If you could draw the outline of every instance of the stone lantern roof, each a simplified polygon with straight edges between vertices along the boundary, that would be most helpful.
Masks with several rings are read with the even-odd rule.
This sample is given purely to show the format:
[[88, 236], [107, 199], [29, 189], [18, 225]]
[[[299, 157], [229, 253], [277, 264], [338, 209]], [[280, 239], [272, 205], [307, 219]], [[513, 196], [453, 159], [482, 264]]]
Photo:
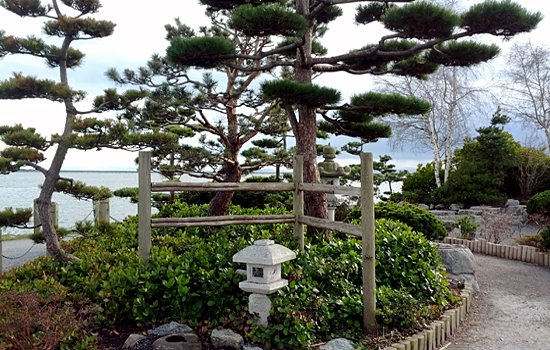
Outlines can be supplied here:
[[233, 262], [250, 264], [254, 264], [270, 266], [276, 265], [296, 258], [296, 254], [291, 250], [281, 245], [277, 244], [272, 240], [266, 239], [254, 241], [254, 245], [244, 248], [233, 256]]

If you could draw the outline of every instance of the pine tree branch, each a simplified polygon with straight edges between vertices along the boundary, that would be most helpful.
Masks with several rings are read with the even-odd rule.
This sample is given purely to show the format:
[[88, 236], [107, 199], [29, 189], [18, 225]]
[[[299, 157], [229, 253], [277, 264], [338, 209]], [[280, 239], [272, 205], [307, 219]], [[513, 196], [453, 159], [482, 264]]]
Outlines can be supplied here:
[[44, 175], [48, 174], [47, 173], [47, 169], [35, 163], [25, 161], [24, 163], [23, 161], [23, 166], [28, 166], [38, 171]]

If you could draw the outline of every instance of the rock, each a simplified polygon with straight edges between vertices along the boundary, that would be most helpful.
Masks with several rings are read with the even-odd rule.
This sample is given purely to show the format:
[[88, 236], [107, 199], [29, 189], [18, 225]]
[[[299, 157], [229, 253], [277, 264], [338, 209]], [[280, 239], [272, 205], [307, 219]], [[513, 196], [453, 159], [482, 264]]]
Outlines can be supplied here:
[[449, 210], [456, 211], [461, 210], [459, 209], [463, 209], [463, 204], [456, 204], [454, 203], [449, 206]]
[[516, 207], [520, 206], [520, 204], [519, 200], [512, 199], [508, 199], [505, 204], [505, 206], [506, 208], [511, 207]]
[[431, 213], [436, 216], [438, 217], [449, 216], [455, 216], [456, 214], [456, 212], [455, 211], [445, 210], [431, 210]]
[[353, 344], [350, 340], [343, 338], [338, 338], [330, 341], [319, 347], [319, 350], [354, 350]]
[[417, 205], [418, 207], [424, 209], [429, 210], [430, 208], [428, 205], [421, 203]]
[[242, 346], [242, 350], [263, 350], [262, 348], [252, 345], [246, 344]]
[[441, 204], [436, 204], [434, 208], [437, 210], [444, 210], [446, 209], [445, 205]]
[[479, 216], [482, 214], [483, 210], [484, 209], [479, 209], [475, 207], [471, 207], [470, 209], [460, 209], [457, 214], [459, 215], [457, 216]]
[[244, 343], [243, 337], [239, 334], [238, 334], [231, 330], [227, 329], [216, 329], [212, 331], [211, 337], [211, 341], [214, 347], [218, 348], [241, 349], [241, 347]]
[[450, 279], [458, 281], [462, 280], [465, 282], [472, 285], [472, 288], [475, 293], [479, 292], [479, 287], [475, 275], [475, 262], [474, 257], [470, 249], [462, 245], [439, 244], [439, 252], [442, 258], [442, 260]]
[[440, 219], [444, 226], [447, 232], [453, 232], [453, 231], [456, 227], [455, 218], [440, 218]]
[[177, 334], [174, 334], [162, 337], [158, 339], [153, 343], [152, 348], [154, 350], [201, 350], [202, 346], [199, 340], [198, 336], [193, 333], [181, 333]]
[[146, 338], [144, 335], [136, 334], [130, 334], [126, 340], [122, 347], [123, 350], [130, 349], [134, 349], [137, 343]]
[[173, 334], [184, 333], [192, 333], [193, 329], [187, 325], [178, 323], [173, 321], [168, 324], [165, 324], [151, 330], [148, 330], [147, 334], [152, 335], [157, 337], [161, 337]]

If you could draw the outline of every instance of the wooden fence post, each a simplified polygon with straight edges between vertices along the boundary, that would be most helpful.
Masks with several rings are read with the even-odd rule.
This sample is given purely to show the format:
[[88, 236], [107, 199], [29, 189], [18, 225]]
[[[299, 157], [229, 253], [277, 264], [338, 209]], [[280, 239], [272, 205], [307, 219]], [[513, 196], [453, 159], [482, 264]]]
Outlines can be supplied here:
[[140, 151], [138, 161], [138, 181], [139, 189], [138, 216], [139, 220], [138, 237], [138, 246], [139, 256], [144, 260], [149, 261], [152, 242], [151, 233], [151, 175], [151, 153], [148, 151]]
[[362, 227], [362, 248], [363, 264], [362, 268], [363, 288], [363, 328], [367, 333], [372, 334], [377, 333], [377, 326], [375, 317], [376, 309], [376, 292], [375, 269], [375, 236], [374, 213], [373, 163], [373, 157], [372, 153], [361, 153], [360, 157], [361, 161], [361, 194], [360, 199]]
[[93, 200], [93, 207], [94, 219], [95, 225], [100, 225], [98, 224], [104, 223], [108, 224], [110, 221], [110, 211], [109, 198], [98, 200]]
[[303, 183], [303, 156], [299, 155], [296, 155], [294, 160], [293, 169], [294, 192], [293, 203], [293, 209], [295, 217], [294, 230], [295, 235], [298, 241], [298, 244], [301, 251], [304, 251], [304, 231], [303, 224], [299, 222], [298, 218], [304, 215], [304, 196], [303, 191], [299, 189], [299, 185]]
[[[38, 198], [34, 200], [33, 211], [33, 217], [34, 233], [39, 235], [42, 230], [41, 225], [41, 220], [39, 214], [38, 208], [39, 206], [38, 202]], [[57, 228], [59, 224], [59, 210], [57, 202], [51, 202], [49, 208], [50, 218], [52, 221], [52, 225]]]

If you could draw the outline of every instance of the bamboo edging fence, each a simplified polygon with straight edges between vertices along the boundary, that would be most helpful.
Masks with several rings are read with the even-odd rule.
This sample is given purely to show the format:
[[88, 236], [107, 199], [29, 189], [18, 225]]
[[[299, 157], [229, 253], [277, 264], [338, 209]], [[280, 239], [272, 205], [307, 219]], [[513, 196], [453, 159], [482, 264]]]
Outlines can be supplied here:
[[[145, 261], [149, 260], [152, 243], [151, 228], [170, 227], [219, 226], [241, 224], [294, 223], [294, 233], [301, 251], [304, 251], [304, 225], [324, 229], [335, 230], [362, 238], [362, 251], [363, 261], [362, 265], [363, 289], [363, 328], [370, 333], [376, 333], [377, 329], [375, 317], [376, 306], [374, 210], [373, 169], [373, 158], [372, 153], [361, 153], [361, 188], [308, 183], [303, 183], [303, 156], [295, 156], [293, 168], [293, 183], [151, 183], [151, 153], [143, 150], [139, 155], [139, 200], [138, 207], [139, 229], [138, 249], [140, 257]], [[252, 216], [248, 215], [232, 216], [173, 218], [151, 218], [151, 192], [176, 192], [178, 191], [272, 191], [276, 192], [285, 191], [293, 191], [293, 214], [285, 215], [262, 215]], [[360, 201], [362, 220], [362, 226], [353, 225], [311, 217], [304, 214], [304, 191], [324, 193], [352, 195], [360, 195]]]
[[443, 242], [451, 244], [459, 244], [467, 246], [472, 252], [489, 255], [511, 260], [515, 260], [534, 264], [545, 267], [550, 267], [550, 254], [540, 251], [535, 247], [523, 245], [517, 245], [513, 246], [509, 245], [494, 244], [484, 239], [473, 240], [469, 240], [451, 237], [446, 237]]

